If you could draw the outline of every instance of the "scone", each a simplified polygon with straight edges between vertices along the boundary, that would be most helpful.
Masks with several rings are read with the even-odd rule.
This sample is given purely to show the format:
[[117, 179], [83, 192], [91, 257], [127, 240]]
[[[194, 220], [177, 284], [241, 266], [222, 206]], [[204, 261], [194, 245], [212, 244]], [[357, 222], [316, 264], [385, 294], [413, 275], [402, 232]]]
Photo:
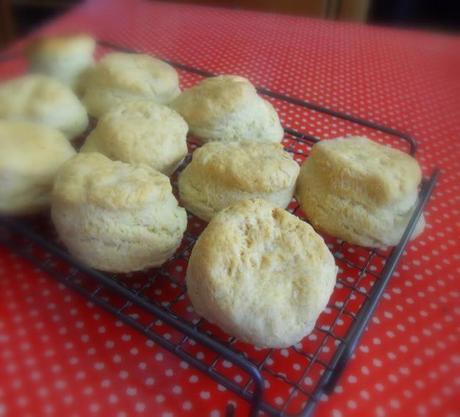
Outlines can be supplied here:
[[88, 126], [88, 116], [85, 109], [71, 89], [53, 78], [37, 74], [31, 74], [0, 83], [0, 118], [4, 119], [34, 122], [47, 125], [61, 131], [70, 140], [82, 134]]
[[93, 56], [96, 44], [95, 40], [88, 35], [82, 34], [77, 35], [69, 35], [41, 38], [34, 41], [26, 48], [26, 52], [29, 62], [29, 68], [31, 72], [44, 74], [56, 79], [72, 88], [77, 86], [78, 79], [81, 73], [93, 65], [94, 61]]
[[281, 144], [249, 142], [226, 143], [218, 142], [211, 142], [204, 145], [193, 153], [191, 162], [180, 175], [178, 183], [181, 203], [191, 212], [202, 219], [208, 221], [218, 212], [228, 206], [245, 199], [258, 198], [263, 199], [278, 207], [286, 208], [293, 196], [296, 181], [299, 171], [299, 167], [290, 154], [282, 149]]
[[0, 120], [0, 213], [10, 215], [16, 215], [33, 213], [48, 207], [54, 178], [59, 167], [67, 160], [75, 155], [75, 151], [68, 141], [61, 132], [46, 126], [28, 122], [21, 122]]
[[183, 160], [187, 153], [186, 138], [188, 127], [182, 117], [173, 110], [165, 106], [143, 99], [126, 101], [110, 110], [99, 119], [96, 128], [91, 132], [81, 150], [83, 152], [100, 152], [112, 159], [136, 164], [143, 163], [167, 175], [172, 174], [177, 167]]
[[117, 161], [112, 161], [100, 153], [84, 153], [76, 156], [61, 167], [56, 178], [52, 195], [51, 215], [59, 236], [72, 255], [89, 266], [101, 270], [115, 272], [130, 272], [160, 265], [171, 256], [179, 245], [186, 227], [187, 219], [185, 210], [178, 206], [170, 185], [169, 178], [145, 165], [136, 166]]
[[180, 92], [178, 75], [174, 68], [165, 62], [147, 55], [115, 52], [108, 54], [97, 63], [94, 68], [87, 72], [82, 79], [80, 87], [83, 95], [82, 99], [90, 115], [98, 118], [110, 109], [128, 99], [139, 98], [145, 98], [162, 104], [171, 102]]
[[312, 331], [319, 315], [326, 306], [335, 285], [337, 269], [333, 257], [322, 238], [305, 222], [283, 209], [275, 208], [263, 200], [244, 200], [222, 211], [212, 219], [195, 244], [189, 262], [186, 276], [187, 292], [197, 313], [237, 338], [260, 347], [282, 348], [295, 344]]
[[[421, 179], [421, 170], [416, 160], [409, 155], [398, 150], [378, 144], [364, 137], [349, 137], [319, 142], [313, 146], [310, 157], [306, 159], [301, 168], [296, 190], [296, 196], [307, 218], [316, 229], [351, 243], [368, 247], [380, 247], [397, 245], [407, 225], [416, 203], [418, 190]], [[419, 222], [412, 238], [416, 237], [424, 228], [423, 217]]]
[[262, 142], [280, 142], [283, 137], [283, 130], [276, 112], [272, 105], [258, 95], [256, 89], [248, 80], [240, 76], [224, 75], [206, 79], [184, 92], [170, 105], [183, 116], [188, 124], [191, 132], [204, 142], [215, 141], [225, 142], [247, 140]]

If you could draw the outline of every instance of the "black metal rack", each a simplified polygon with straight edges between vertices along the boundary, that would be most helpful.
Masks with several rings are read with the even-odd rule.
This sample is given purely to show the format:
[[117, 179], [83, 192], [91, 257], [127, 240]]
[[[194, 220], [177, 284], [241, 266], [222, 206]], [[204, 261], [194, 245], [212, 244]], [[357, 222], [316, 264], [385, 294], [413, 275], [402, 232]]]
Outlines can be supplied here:
[[[436, 170], [431, 177], [423, 181], [416, 209], [398, 245], [390, 250], [365, 249], [332, 239], [326, 240], [341, 270], [338, 275], [336, 289], [326, 312], [322, 314], [311, 336], [301, 343], [285, 350], [286, 354], [295, 356], [302, 365], [294, 374], [278, 364], [275, 358], [280, 351], [272, 349], [256, 349], [222, 333], [216, 328], [190, 312], [183, 275], [171, 272], [171, 266], [179, 260], [185, 262], [203, 224], [191, 216], [181, 247], [174, 256], [161, 267], [131, 276], [112, 276], [94, 270], [75, 260], [60, 246], [48, 217], [40, 216], [22, 219], [0, 218], [0, 244], [6, 245], [58, 280], [107, 310], [158, 344], [203, 372], [250, 403], [250, 416], [255, 417], [261, 412], [274, 416], [310, 416], [321, 395], [332, 391], [375, 309], [386, 286], [432, 193], [438, 174]], [[414, 156], [417, 148], [415, 140], [407, 134], [363, 119], [265, 89], [259, 88], [261, 94], [299, 108], [308, 109], [398, 138], [407, 144], [409, 152]], [[303, 158], [307, 155], [309, 148], [320, 138], [285, 127], [285, 145], [287, 150]], [[174, 62], [168, 61], [179, 70], [205, 77], [215, 75], [207, 71]], [[229, 362], [239, 368], [246, 376], [236, 381], [229, 376], [224, 365]], [[270, 386], [286, 390], [285, 400], [276, 402], [270, 397]], [[101, 47], [132, 52], [138, 52], [100, 40]], [[299, 207], [294, 201], [288, 208], [293, 213], [301, 216]], [[208, 353], [205, 357], [196, 353], [196, 345]], [[227, 417], [235, 414], [231, 404], [227, 409]], [[168, 289], [160, 298], [156, 293]]]

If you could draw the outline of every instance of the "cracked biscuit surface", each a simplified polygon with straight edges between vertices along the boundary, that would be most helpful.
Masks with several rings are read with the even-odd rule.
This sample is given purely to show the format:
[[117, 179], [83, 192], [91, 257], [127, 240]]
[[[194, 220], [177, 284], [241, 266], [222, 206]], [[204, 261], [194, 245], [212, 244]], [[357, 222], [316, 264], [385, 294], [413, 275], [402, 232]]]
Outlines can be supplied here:
[[95, 40], [90, 36], [85, 34], [77, 34], [73, 35], [67, 35], [48, 37], [37, 39], [31, 42], [26, 49], [26, 54], [29, 61], [29, 68], [31, 72], [47, 75], [73, 88], [77, 87], [78, 81], [81, 74], [87, 69], [93, 65], [94, 61], [93, 55], [95, 50], [96, 44]]
[[35, 123], [0, 120], [0, 213], [12, 215], [28, 214], [42, 210], [49, 206], [51, 192], [56, 172], [63, 163], [75, 155], [75, 151], [69, 142], [61, 132], [55, 129]]
[[182, 92], [170, 105], [187, 121], [191, 132], [203, 142], [216, 141], [228, 142], [244, 140], [262, 142], [281, 142], [284, 133], [277, 114], [273, 106], [268, 101], [261, 98], [254, 87], [246, 78], [233, 75], [222, 75], [205, 79], [195, 86]]
[[326, 306], [335, 284], [337, 269], [333, 257], [322, 238], [305, 222], [283, 209], [275, 208], [263, 200], [245, 200], [225, 209], [215, 216], [200, 236], [193, 249], [187, 270], [187, 292], [197, 313], [237, 338], [260, 347], [286, 347], [295, 344], [312, 331], [319, 315]]
[[84, 107], [71, 89], [53, 78], [38, 74], [29, 74], [0, 83], [0, 118], [2, 119], [33, 122], [43, 124], [59, 130], [70, 140], [74, 139], [85, 131], [89, 123], [88, 116]]
[[[421, 178], [421, 170], [416, 160], [404, 152], [378, 144], [364, 137], [349, 137], [323, 141], [314, 145], [310, 155], [302, 165], [296, 187], [296, 197], [307, 218], [316, 229], [354, 244], [369, 247], [382, 247], [396, 245], [400, 239], [416, 204], [418, 189]], [[412, 239], [422, 232], [425, 224], [422, 216], [416, 227]]]
[[136, 164], [143, 163], [167, 175], [171, 175], [183, 160], [187, 153], [187, 147], [186, 138], [188, 127], [186, 123], [178, 113], [168, 107], [143, 99], [127, 101], [115, 107], [102, 116], [98, 121], [96, 128], [91, 132], [80, 152], [99, 152], [112, 159]]
[[180, 243], [187, 224], [186, 211], [177, 205], [168, 177], [145, 165], [133, 165], [111, 160], [99, 153], [82, 153], [71, 159], [59, 170], [52, 193], [52, 219], [60, 237], [73, 256], [90, 266], [97, 269], [114, 272], [129, 272], [160, 265], [172, 255]]
[[229, 143], [215, 142], [210, 142], [195, 150], [192, 156], [192, 160], [180, 175], [178, 183], [181, 203], [190, 211], [202, 219], [208, 221], [223, 208], [245, 199], [258, 198], [268, 201], [275, 206], [283, 208], [287, 207], [292, 198], [296, 181], [299, 171], [299, 167], [290, 154], [284, 150], [281, 144], [249, 142], [233, 142]]
[[180, 94], [178, 74], [172, 66], [154, 57], [144, 54], [114, 52], [106, 55], [91, 69], [81, 76], [79, 90], [82, 95], [82, 100], [91, 116], [98, 118], [110, 109], [123, 102], [130, 99], [143, 98], [162, 104], [168, 103]]

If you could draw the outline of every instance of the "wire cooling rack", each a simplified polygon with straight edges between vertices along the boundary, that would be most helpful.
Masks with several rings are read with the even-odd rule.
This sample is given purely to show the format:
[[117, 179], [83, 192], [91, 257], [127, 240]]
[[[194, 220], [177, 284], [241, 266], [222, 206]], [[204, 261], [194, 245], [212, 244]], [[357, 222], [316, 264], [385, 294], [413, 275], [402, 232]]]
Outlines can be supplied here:
[[[436, 170], [429, 179], [423, 179], [416, 208], [398, 246], [391, 249], [368, 249], [356, 246], [325, 236], [325, 240], [334, 256], [339, 269], [336, 286], [327, 308], [321, 315], [312, 333], [299, 343], [288, 349], [258, 349], [227, 335], [195, 314], [186, 295], [184, 278], [187, 261], [194, 243], [206, 224], [189, 214], [188, 227], [180, 247], [174, 256], [159, 268], [126, 275], [110, 275], [93, 270], [71, 257], [59, 243], [48, 216], [40, 216], [18, 219], [0, 217], [0, 243], [7, 246], [55, 278], [115, 315], [121, 320], [249, 402], [250, 406], [249, 415], [255, 417], [260, 413], [278, 417], [291, 416], [310, 416], [322, 394], [331, 392], [356, 346], [409, 240], [411, 234], [431, 195], [438, 175]], [[271, 91], [260, 87], [259, 92], [289, 112], [310, 111], [350, 125], [350, 132], [358, 131], [416, 155], [416, 141], [409, 135], [379, 124]], [[307, 156], [311, 147], [320, 138], [291, 127], [285, 127], [284, 147], [300, 162]], [[168, 61], [183, 74], [201, 77], [213, 76], [210, 72], [176, 62]], [[136, 51], [106, 42], [99, 41], [100, 49]], [[297, 216], [304, 216], [296, 202], [292, 201], [288, 209]], [[225, 412], [228, 417], [233, 416], [235, 411], [230, 402]], [[295, 358], [296, 367], [287, 366], [287, 358]], [[192, 137], [189, 143], [190, 152], [197, 146]], [[190, 159], [190, 155], [179, 169], [179, 173]], [[178, 173], [171, 179], [175, 187]]]

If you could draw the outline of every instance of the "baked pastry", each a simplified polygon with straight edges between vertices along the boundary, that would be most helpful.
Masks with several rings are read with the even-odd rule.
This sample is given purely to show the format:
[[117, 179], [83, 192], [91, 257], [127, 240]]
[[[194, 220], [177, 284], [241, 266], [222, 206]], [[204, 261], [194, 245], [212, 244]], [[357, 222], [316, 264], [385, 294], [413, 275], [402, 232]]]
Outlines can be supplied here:
[[68, 141], [61, 132], [46, 126], [28, 122], [21, 122], [0, 120], [0, 213], [10, 215], [27, 214], [36, 212], [46, 208], [49, 204], [50, 195], [55, 175], [60, 165], [70, 158], [75, 155], [75, 151]]
[[319, 315], [326, 306], [335, 285], [337, 269], [333, 257], [322, 238], [305, 222], [285, 210], [277, 208], [262, 200], [245, 200], [225, 209], [214, 217], [198, 239], [192, 251], [186, 274], [187, 292], [197, 313], [237, 338], [260, 347], [282, 348], [295, 344], [312, 331]]
[[170, 257], [179, 245], [186, 227], [187, 219], [185, 210], [177, 205], [168, 177], [144, 165], [135, 166], [118, 161], [112, 161], [100, 153], [83, 153], [76, 156], [61, 167], [56, 178], [52, 195], [51, 215], [59, 236], [72, 255], [89, 266], [101, 270], [115, 272], [129, 272], [160, 265]]
[[191, 162], [180, 175], [178, 183], [181, 203], [191, 212], [207, 222], [220, 210], [241, 200], [259, 198], [269, 201], [272, 205], [283, 208], [287, 207], [293, 196], [296, 181], [299, 171], [299, 166], [288, 152], [284, 151], [281, 144], [249, 142], [211, 142], [204, 145], [193, 153]]
[[26, 48], [26, 52], [29, 62], [29, 67], [31, 72], [44, 74], [56, 79], [72, 88], [76, 87], [80, 74], [94, 64], [94, 60], [93, 56], [96, 45], [95, 39], [85, 34], [79, 34], [77, 35], [69, 35], [41, 38], [34, 41]]
[[127, 101], [111, 109], [100, 118], [95, 129], [91, 132], [81, 150], [83, 152], [99, 152], [112, 159], [136, 164], [143, 163], [167, 175], [172, 174], [187, 154], [187, 147], [186, 138], [188, 127], [182, 117], [173, 110], [165, 106], [143, 99]]
[[192, 133], [204, 142], [213, 141], [220, 141], [225, 142], [247, 140], [262, 142], [281, 142], [284, 133], [277, 114], [272, 105], [258, 95], [254, 86], [244, 77], [229, 75], [223, 75], [206, 79], [184, 92], [170, 105], [183, 116], [187, 122]]
[[171, 102], [180, 92], [177, 73], [173, 67], [166, 63], [149, 55], [129, 53], [114, 52], [106, 55], [89, 71], [82, 76], [80, 90], [83, 95], [82, 99], [90, 115], [98, 118], [111, 108], [128, 99], [139, 98], [145, 98], [162, 104]]
[[85, 109], [71, 89], [53, 78], [37, 74], [31, 74], [0, 83], [0, 119], [29, 121], [47, 125], [62, 131], [69, 140], [73, 139], [83, 133], [88, 125], [88, 117]]
[[[310, 156], [302, 165], [296, 188], [296, 197], [307, 218], [317, 230], [322, 231], [351, 243], [368, 247], [380, 247], [397, 245], [407, 225], [416, 203], [418, 189], [421, 179], [421, 170], [416, 160], [404, 152], [378, 144], [364, 137], [349, 137], [319, 142], [313, 146]], [[424, 229], [424, 221], [422, 217], [412, 238], [417, 236]]]

